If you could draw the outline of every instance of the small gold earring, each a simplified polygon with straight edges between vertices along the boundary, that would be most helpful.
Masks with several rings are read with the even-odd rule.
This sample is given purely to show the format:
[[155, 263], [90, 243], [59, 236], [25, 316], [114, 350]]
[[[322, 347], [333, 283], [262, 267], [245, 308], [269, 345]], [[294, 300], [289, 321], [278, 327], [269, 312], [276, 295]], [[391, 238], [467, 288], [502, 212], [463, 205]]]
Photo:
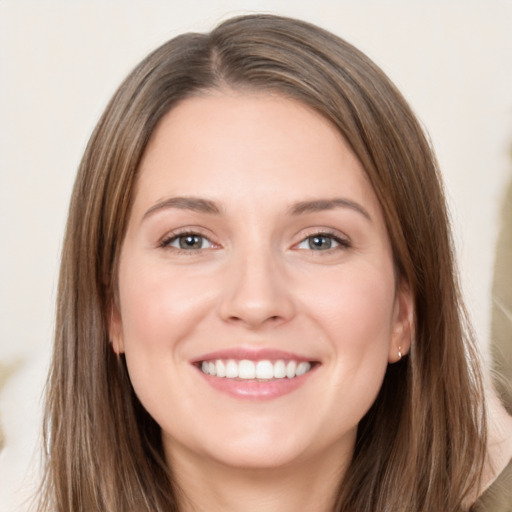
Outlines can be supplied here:
[[401, 349], [400, 345], [398, 348], [398, 357], [400, 361], [402, 357]]

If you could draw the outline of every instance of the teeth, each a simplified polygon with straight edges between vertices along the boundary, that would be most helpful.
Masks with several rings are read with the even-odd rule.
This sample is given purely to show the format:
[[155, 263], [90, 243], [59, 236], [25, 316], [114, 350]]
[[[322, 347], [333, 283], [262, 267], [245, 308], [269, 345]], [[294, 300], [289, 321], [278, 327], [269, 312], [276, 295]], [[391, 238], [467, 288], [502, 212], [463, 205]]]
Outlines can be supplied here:
[[239, 371], [238, 370], [238, 364], [233, 360], [228, 360], [226, 366], [226, 377], [229, 378], [238, 378]]
[[283, 378], [287, 376], [286, 369], [286, 364], [281, 360], [274, 362], [274, 378]]
[[297, 367], [296, 372], [296, 376], [300, 376], [306, 373], [310, 368], [310, 364], [306, 362], [301, 362]]
[[295, 361], [289, 361], [286, 367], [286, 376], [289, 378], [293, 378], [295, 375], [297, 364]]
[[258, 361], [256, 367], [256, 377], [259, 379], [272, 379], [274, 376], [274, 369], [273, 364], [269, 361], [264, 360], [262, 361]]
[[245, 360], [241, 360], [238, 365], [238, 377], [241, 379], [254, 379], [256, 376], [256, 370], [255, 365], [253, 361]]
[[292, 360], [287, 362], [279, 360], [273, 362], [269, 360], [252, 361], [250, 360], [219, 360], [212, 361], [202, 361], [201, 366], [202, 372], [208, 375], [229, 378], [237, 378], [246, 380], [253, 379], [260, 379], [264, 380], [290, 378], [289, 379], [303, 375], [311, 370], [311, 363], [307, 362], [302, 362], [298, 363]]
[[221, 377], [225, 377], [226, 375], [226, 368], [224, 363], [222, 360], [218, 360], [215, 362], [216, 370], [216, 376]]

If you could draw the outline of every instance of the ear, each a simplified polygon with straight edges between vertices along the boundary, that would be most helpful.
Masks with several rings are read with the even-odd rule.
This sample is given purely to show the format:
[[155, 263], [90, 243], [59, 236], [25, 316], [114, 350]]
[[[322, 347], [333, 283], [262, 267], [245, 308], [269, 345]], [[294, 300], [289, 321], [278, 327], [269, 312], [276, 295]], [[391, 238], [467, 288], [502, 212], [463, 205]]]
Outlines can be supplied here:
[[118, 307], [113, 303], [110, 308], [109, 321], [109, 335], [113, 350], [118, 355], [124, 352], [124, 343], [121, 314]]
[[395, 363], [408, 353], [410, 349], [414, 331], [414, 306], [412, 294], [409, 285], [402, 279], [397, 287], [393, 315], [393, 319], [388, 358], [389, 363]]

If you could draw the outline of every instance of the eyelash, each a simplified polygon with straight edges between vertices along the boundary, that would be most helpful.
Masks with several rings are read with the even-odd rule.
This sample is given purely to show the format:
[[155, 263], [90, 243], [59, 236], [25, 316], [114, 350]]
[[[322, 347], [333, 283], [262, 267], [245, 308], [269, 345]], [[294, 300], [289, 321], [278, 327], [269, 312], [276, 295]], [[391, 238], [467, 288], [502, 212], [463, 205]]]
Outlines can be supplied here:
[[[159, 247], [168, 249], [189, 255], [205, 250], [207, 248], [192, 249], [194, 248], [186, 249], [171, 246], [171, 244], [182, 237], [192, 236], [201, 238], [203, 240], [208, 241], [211, 245], [215, 246], [216, 244], [203, 234], [193, 231], [183, 231], [185, 232], [172, 233], [166, 237], [159, 243]], [[337, 244], [335, 247], [331, 247], [326, 250], [320, 250], [316, 251], [310, 248], [305, 250], [309, 250], [312, 252], [323, 252], [325, 253], [352, 248], [352, 245], [350, 241], [335, 234], [327, 231], [321, 231], [312, 233], [303, 238], [295, 247], [316, 237], [324, 237], [333, 241]]]
[[302, 239], [299, 243], [294, 246], [295, 247], [308, 242], [308, 240], [315, 238], [323, 237], [329, 240], [334, 241], [337, 245], [334, 247], [329, 247], [326, 249], [322, 249], [316, 250], [309, 247], [297, 250], [306, 250], [318, 257], [331, 255], [335, 252], [342, 251], [352, 248], [352, 244], [348, 238], [339, 236], [340, 235], [327, 231], [315, 231]]
[[189, 248], [191, 249], [184, 249], [179, 247], [175, 247], [171, 246], [172, 243], [180, 239], [180, 238], [189, 236], [192, 237], [198, 237], [203, 240], [208, 241], [211, 245], [215, 246], [216, 244], [207, 237], [199, 232], [193, 231], [185, 231], [181, 232], [174, 232], [170, 234], [166, 237], [159, 243], [159, 247], [166, 249], [170, 249], [179, 253], [190, 255], [201, 251], [206, 249], [201, 248], [197, 249]]
[[352, 247], [350, 240], [346, 238], [343, 238], [338, 235], [328, 231], [322, 231], [318, 232], [315, 232], [308, 235], [300, 241], [298, 245], [306, 242], [311, 239], [318, 237], [324, 237], [333, 241], [337, 244], [337, 246], [328, 248], [327, 250], [320, 250], [316, 251], [310, 248], [308, 249], [312, 252], [328, 253], [332, 253], [333, 251], [344, 250], [348, 249]]

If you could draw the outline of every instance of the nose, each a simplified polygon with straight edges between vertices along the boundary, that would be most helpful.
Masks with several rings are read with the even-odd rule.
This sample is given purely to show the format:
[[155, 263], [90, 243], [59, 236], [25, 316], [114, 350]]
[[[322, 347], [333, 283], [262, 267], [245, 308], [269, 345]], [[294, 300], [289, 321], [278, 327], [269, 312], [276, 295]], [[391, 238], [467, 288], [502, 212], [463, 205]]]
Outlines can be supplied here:
[[233, 258], [227, 271], [229, 275], [228, 286], [224, 289], [220, 306], [220, 317], [227, 322], [242, 325], [251, 330], [255, 330], [266, 325], [279, 325], [292, 319], [295, 314], [295, 307], [291, 290], [284, 271], [273, 256], [270, 250], [265, 251], [260, 249], [241, 254]]

